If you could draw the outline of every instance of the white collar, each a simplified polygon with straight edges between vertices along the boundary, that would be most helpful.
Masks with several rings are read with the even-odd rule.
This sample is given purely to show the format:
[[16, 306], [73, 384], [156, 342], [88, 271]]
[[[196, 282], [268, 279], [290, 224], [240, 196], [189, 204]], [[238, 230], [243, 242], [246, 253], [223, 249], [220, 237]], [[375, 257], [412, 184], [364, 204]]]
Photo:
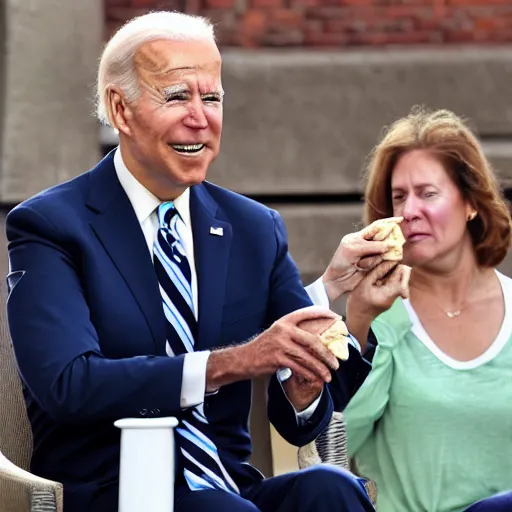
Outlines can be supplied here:
[[[118, 146], [115, 151], [114, 158], [114, 164], [117, 176], [134, 209], [137, 218], [140, 224], [141, 224], [155, 211], [162, 202], [139, 182], [128, 169], [123, 160], [120, 147]], [[176, 209], [187, 227], [191, 228], [190, 203], [190, 188], [187, 188], [182, 194], [173, 201]]]

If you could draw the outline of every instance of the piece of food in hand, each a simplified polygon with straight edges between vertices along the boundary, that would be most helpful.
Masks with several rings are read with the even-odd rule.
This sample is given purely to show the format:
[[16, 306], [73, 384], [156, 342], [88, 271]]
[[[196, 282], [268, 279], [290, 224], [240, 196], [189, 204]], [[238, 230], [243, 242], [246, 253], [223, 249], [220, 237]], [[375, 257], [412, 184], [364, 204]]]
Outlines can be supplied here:
[[389, 243], [390, 247], [389, 251], [383, 255], [383, 260], [388, 261], [400, 261], [403, 257], [403, 247], [405, 239], [399, 224], [403, 221], [403, 217], [388, 217], [390, 218], [379, 219], [366, 227], [362, 234], [369, 233], [371, 236], [370, 240], [379, 241], [385, 241]]
[[340, 360], [347, 360], [349, 356], [348, 341], [348, 331], [344, 322], [341, 317], [337, 319], [327, 318], [314, 319], [302, 321], [298, 325], [298, 327], [311, 333], [320, 335], [323, 344]]
[[332, 325], [328, 329], [321, 333], [321, 339], [325, 346], [340, 360], [347, 360], [349, 356], [348, 341], [348, 331], [344, 322], [340, 319], [334, 321]]

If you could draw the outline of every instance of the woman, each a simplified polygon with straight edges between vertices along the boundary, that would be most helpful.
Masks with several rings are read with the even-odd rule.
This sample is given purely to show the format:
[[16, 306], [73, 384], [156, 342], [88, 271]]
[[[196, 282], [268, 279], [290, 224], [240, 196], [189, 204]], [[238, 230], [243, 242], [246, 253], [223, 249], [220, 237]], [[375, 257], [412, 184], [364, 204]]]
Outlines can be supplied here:
[[[403, 216], [401, 227], [405, 237], [404, 263], [412, 267], [409, 299], [395, 301], [389, 310], [378, 316], [371, 326], [378, 342], [371, 373], [346, 410], [349, 455], [354, 458], [360, 474], [374, 481], [377, 487], [377, 511], [382, 512], [460, 512], [476, 502], [512, 488], [512, 289], [512, 281], [494, 269], [504, 259], [511, 242], [511, 218], [493, 173], [474, 135], [457, 116], [445, 110], [431, 113], [415, 109], [409, 116], [395, 122], [375, 149], [369, 164], [366, 194], [365, 216], [368, 223], [382, 217]], [[512, 510], [512, 495], [507, 495], [475, 505], [474, 511]], [[364, 280], [352, 293], [347, 304], [347, 317], [359, 309], [358, 303], [369, 290]]]

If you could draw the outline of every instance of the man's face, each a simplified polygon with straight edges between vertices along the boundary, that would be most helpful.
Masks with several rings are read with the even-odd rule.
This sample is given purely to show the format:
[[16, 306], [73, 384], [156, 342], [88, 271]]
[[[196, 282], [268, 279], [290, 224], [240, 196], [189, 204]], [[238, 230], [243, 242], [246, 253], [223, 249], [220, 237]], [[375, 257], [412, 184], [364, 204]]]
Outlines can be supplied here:
[[205, 179], [208, 168], [219, 152], [222, 124], [221, 56], [213, 41], [180, 41], [158, 40], [144, 45], [136, 52], [135, 62], [141, 93], [139, 97], [125, 108], [125, 120], [128, 131], [121, 129], [121, 150], [127, 166], [139, 181], [162, 200], [173, 199], [189, 186], [201, 183]]

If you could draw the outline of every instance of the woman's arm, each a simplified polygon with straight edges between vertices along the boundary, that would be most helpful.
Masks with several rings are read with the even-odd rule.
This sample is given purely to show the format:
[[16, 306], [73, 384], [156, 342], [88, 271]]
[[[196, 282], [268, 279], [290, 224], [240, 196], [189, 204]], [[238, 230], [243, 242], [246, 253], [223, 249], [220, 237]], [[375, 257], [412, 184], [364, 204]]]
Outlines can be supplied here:
[[378, 341], [378, 345], [373, 359], [372, 370], [361, 387], [349, 403], [344, 412], [347, 429], [347, 436], [349, 457], [353, 457], [369, 437], [373, 435], [375, 423], [383, 416], [389, 400], [389, 393], [393, 376], [393, 348], [396, 342], [396, 334], [391, 327], [377, 320], [371, 327]]

